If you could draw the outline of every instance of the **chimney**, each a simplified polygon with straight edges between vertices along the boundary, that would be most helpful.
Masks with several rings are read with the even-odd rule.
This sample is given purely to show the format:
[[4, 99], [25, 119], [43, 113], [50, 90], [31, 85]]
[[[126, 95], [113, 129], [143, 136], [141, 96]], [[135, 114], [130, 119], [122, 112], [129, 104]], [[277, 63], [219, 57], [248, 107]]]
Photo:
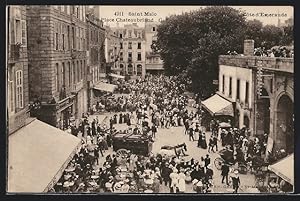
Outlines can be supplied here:
[[254, 54], [254, 40], [244, 40], [244, 56], [253, 56]]

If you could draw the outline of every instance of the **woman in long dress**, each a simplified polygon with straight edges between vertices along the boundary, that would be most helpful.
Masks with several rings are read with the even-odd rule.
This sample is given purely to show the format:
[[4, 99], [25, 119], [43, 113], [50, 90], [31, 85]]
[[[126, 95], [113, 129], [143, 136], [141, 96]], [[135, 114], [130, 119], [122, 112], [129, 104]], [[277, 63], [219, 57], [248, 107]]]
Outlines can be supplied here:
[[179, 177], [177, 168], [174, 168], [172, 173], [170, 175], [171, 183], [170, 187], [171, 189], [171, 193], [177, 193], [178, 184], [179, 180]]
[[178, 176], [179, 178], [178, 183], [179, 193], [184, 193], [186, 189], [186, 185], [185, 180], [186, 182], [186, 176], [184, 172], [184, 171], [183, 167], [181, 170], [180, 168], [180, 172]]

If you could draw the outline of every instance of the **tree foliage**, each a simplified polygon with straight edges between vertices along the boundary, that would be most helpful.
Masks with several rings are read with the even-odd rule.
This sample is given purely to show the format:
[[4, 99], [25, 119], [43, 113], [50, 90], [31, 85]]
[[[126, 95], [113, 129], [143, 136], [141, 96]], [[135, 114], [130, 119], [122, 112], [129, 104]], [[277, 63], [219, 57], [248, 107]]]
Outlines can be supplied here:
[[160, 51], [161, 56], [164, 61], [164, 67], [166, 74], [172, 75], [180, 73], [186, 73], [192, 80], [192, 87], [194, 92], [199, 93], [205, 97], [209, 96], [215, 90], [216, 86], [212, 85], [214, 79], [217, 79], [218, 75], [218, 56], [221, 54], [225, 54], [229, 50], [241, 51], [242, 50], [245, 22], [245, 17], [241, 12], [229, 7], [223, 6], [219, 6], [217, 7], [209, 7], [180, 15], [173, 15], [166, 19], [158, 28], [158, 37], [156, 45]]
[[205, 98], [214, 93], [217, 86], [213, 85], [213, 80], [218, 79], [218, 56], [227, 53], [229, 50], [241, 53], [243, 49], [243, 43], [244, 39], [254, 39], [257, 47], [265, 46], [267, 48], [277, 45], [286, 45], [293, 40], [292, 28], [283, 29], [272, 25], [263, 26], [261, 22], [257, 20], [246, 21], [245, 16], [241, 11], [225, 6], [212, 6], [179, 15], [173, 15], [165, 19], [158, 27], [157, 40], [153, 46], [156, 51], [159, 52], [164, 62], [164, 70], [167, 75], [173, 75], [182, 74], [192, 79], [192, 88], [194, 92], [199, 93]]

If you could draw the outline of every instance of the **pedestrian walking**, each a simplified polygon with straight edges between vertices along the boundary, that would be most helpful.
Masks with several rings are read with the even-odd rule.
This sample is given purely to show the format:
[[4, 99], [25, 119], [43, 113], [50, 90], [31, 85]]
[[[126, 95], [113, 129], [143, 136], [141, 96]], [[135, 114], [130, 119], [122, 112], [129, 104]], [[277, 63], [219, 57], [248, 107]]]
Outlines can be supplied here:
[[240, 185], [240, 179], [238, 174], [238, 170], [235, 170], [234, 173], [235, 174], [231, 177], [232, 181], [233, 187], [234, 192], [232, 193], [237, 193], [238, 191], [238, 189]]
[[211, 158], [210, 160], [209, 154], [207, 154], [205, 159], [204, 160], [205, 163], [205, 167], [206, 169], [211, 162]]
[[155, 138], [156, 136], [157, 129], [154, 123], [151, 128], [152, 134], [152, 138]]
[[192, 127], [191, 126], [188, 130], [189, 138], [190, 141], [194, 141], [194, 131]]
[[228, 165], [225, 163], [224, 163], [221, 168], [222, 183], [224, 183], [224, 178], [226, 180], [226, 184], [229, 185], [228, 179], [229, 169], [229, 165]]

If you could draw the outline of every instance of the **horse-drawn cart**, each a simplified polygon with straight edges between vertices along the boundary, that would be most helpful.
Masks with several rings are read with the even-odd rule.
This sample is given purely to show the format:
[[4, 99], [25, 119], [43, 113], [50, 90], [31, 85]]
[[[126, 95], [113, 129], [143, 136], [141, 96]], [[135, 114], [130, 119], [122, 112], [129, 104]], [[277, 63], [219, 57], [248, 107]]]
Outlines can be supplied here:
[[113, 143], [113, 150], [117, 152], [116, 153], [117, 157], [127, 155], [128, 151], [132, 153], [147, 156], [151, 153], [153, 141], [151, 137], [139, 134], [135, 134], [117, 133], [112, 137]]

